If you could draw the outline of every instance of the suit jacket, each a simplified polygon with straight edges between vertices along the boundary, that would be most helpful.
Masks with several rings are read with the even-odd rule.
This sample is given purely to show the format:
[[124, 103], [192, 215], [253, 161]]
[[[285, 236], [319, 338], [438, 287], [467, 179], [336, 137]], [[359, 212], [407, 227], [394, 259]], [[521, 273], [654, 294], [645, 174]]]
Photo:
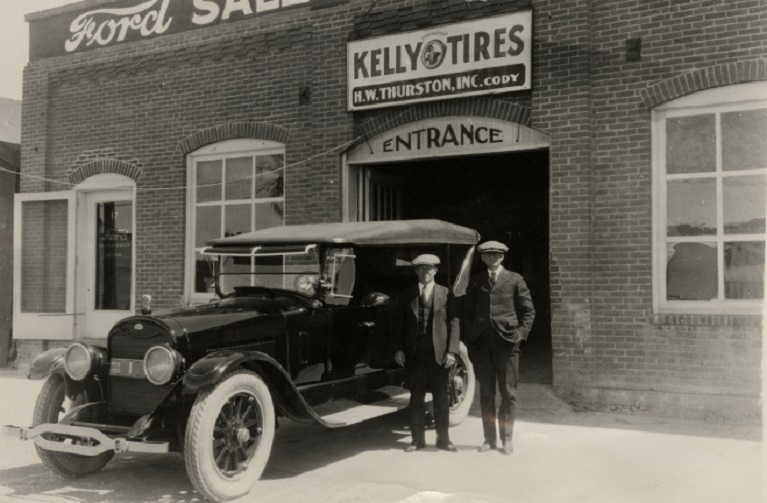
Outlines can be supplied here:
[[499, 336], [510, 342], [519, 342], [528, 338], [535, 316], [535, 312], [530, 292], [522, 276], [514, 272], [504, 269], [499, 275], [494, 286], [491, 286], [487, 269], [473, 276], [468, 285], [466, 294], [462, 301], [462, 326], [464, 341], [468, 347], [475, 347], [482, 333], [491, 326]]
[[[460, 341], [460, 314], [454, 297], [445, 286], [435, 284], [432, 293], [432, 336], [435, 360], [441, 365], [446, 352], [458, 353]], [[415, 356], [417, 346], [418, 328], [418, 305], [419, 289], [417, 284], [404, 290], [394, 311], [393, 330], [393, 351], [404, 351], [406, 358]]]

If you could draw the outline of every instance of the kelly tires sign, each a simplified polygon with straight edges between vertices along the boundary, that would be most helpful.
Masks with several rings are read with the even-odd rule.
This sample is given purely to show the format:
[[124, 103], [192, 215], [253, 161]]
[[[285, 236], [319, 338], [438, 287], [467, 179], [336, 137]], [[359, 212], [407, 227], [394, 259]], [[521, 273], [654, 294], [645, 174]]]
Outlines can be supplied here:
[[525, 11], [490, 18], [435, 27], [425, 30], [350, 42], [348, 46], [347, 65], [348, 95], [348, 111], [371, 109], [439, 99], [456, 98], [531, 89], [532, 11]]

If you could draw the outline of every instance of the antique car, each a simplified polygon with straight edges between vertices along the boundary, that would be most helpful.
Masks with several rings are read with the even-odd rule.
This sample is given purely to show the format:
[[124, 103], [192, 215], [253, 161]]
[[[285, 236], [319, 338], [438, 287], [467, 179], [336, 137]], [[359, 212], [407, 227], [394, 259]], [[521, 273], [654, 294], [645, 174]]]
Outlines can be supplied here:
[[[210, 241], [202, 251], [200, 265], [207, 268], [217, 296], [207, 304], [151, 313], [151, 306], [143, 305], [142, 314], [123, 319], [110, 330], [104, 348], [75, 341], [69, 347], [42, 352], [30, 365], [29, 378], [46, 380], [35, 406], [32, 428], [5, 426], [4, 433], [34, 442], [39, 456], [50, 469], [64, 478], [76, 478], [102, 469], [116, 452], [183, 453], [188, 476], [201, 495], [216, 502], [247, 494], [260, 477], [270, 455], [278, 417], [336, 428], [407, 407], [404, 370], [393, 362], [389, 316], [401, 290], [417, 281], [409, 261], [422, 253], [434, 253], [443, 259], [436, 281], [450, 286], [459, 297], [465, 289], [478, 232], [438, 220], [404, 221], [336, 223], [277, 227]], [[474, 395], [474, 374], [463, 346], [450, 375], [451, 424], [457, 424], [466, 417]]]

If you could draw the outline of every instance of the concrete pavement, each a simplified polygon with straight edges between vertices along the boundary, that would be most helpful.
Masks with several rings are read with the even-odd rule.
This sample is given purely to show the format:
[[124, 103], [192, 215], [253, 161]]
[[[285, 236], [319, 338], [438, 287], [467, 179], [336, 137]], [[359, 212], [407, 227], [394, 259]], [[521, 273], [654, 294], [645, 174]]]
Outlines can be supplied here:
[[[628, 502], [762, 503], [762, 462], [761, 424], [726, 424], [645, 416], [576, 412], [549, 393], [545, 385], [521, 385], [521, 413], [515, 429], [514, 455], [506, 457], [497, 452], [479, 453], [475, 449], [481, 441], [481, 424], [475, 407], [465, 423], [451, 430], [451, 438], [461, 451], [455, 455], [431, 448], [406, 455], [402, 450], [409, 442], [405, 414], [399, 413], [350, 427], [333, 430], [281, 421], [272, 455], [261, 481], [248, 496], [237, 500], [282, 503], [347, 503], [352, 502], [397, 503], [603, 503]], [[131, 503], [148, 501], [190, 503], [200, 500], [185, 475], [182, 455], [119, 455], [100, 473], [74, 481], [65, 481], [49, 474], [36, 457], [33, 444], [0, 437], [0, 502], [40, 502]], [[0, 371], [0, 385], [3, 407], [0, 413], [0, 424], [28, 424], [40, 382], [27, 381], [8, 371]], [[434, 431], [428, 431], [427, 442], [434, 442]]]

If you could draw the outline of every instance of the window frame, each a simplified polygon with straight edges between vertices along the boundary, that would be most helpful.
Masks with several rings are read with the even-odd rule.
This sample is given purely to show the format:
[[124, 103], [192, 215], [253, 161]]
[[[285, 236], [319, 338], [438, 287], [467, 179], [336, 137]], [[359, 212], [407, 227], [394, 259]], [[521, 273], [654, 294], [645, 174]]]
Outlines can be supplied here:
[[[668, 102], [652, 110], [651, 124], [653, 153], [652, 157], [653, 257], [653, 314], [706, 314], [757, 315], [761, 313], [765, 299], [724, 299], [724, 244], [728, 242], [741, 242], [746, 241], [767, 242], [767, 232], [759, 234], [724, 234], [723, 229], [724, 222], [723, 207], [723, 182], [727, 177], [750, 175], [767, 175], [767, 166], [750, 170], [726, 171], [722, 165], [721, 113], [767, 108], [767, 82], [756, 82], [705, 90]], [[696, 242], [712, 243], [717, 245], [717, 298], [712, 300], [667, 300], [667, 247], [669, 243], [691, 241], [682, 237], [667, 236], [667, 190], [669, 181], [695, 178], [713, 178], [716, 182], [717, 233], [713, 236], [703, 235], [694, 237]], [[666, 174], [666, 119], [716, 113], [716, 172]]]
[[[286, 148], [284, 144], [267, 140], [245, 139], [233, 139], [210, 144], [186, 155], [187, 178], [185, 259], [184, 272], [184, 300], [186, 304], [200, 304], [209, 302], [216, 294], [195, 292], [196, 258], [198, 252], [202, 251], [203, 247], [196, 246], [197, 178], [197, 164], [201, 162], [240, 157], [254, 157], [269, 155], [283, 155], [283, 171], [285, 167]], [[205, 206], [211, 206], [242, 205], [246, 200], [251, 206], [251, 227], [256, 223], [254, 212], [255, 204], [264, 203], [281, 202], [285, 208], [285, 190], [281, 197], [256, 198], [242, 199], [227, 201], [223, 195], [220, 201], [204, 203]], [[223, 229], [225, 214], [222, 210], [221, 215]]]

